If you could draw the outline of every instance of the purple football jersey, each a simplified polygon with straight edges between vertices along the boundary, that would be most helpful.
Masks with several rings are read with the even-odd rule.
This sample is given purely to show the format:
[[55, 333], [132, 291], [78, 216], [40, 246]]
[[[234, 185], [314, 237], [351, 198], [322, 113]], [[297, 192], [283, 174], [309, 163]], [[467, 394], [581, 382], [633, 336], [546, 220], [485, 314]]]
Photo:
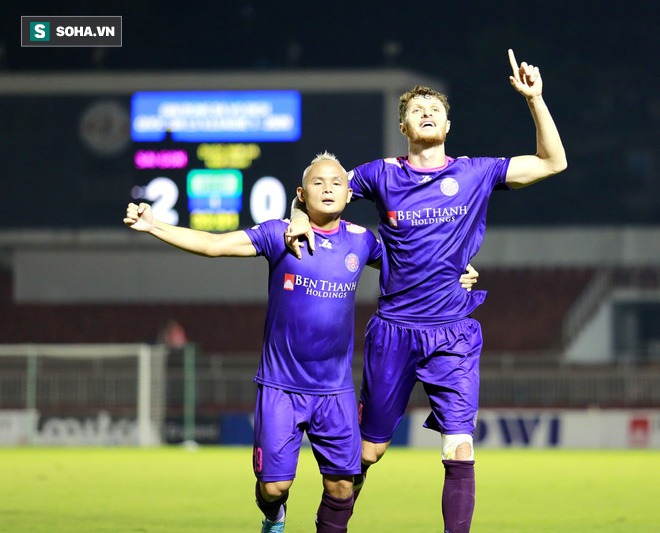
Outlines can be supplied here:
[[506, 188], [506, 175], [509, 159], [487, 158], [447, 158], [445, 166], [435, 169], [417, 169], [410, 166], [405, 158], [392, 158], [373, 161], [357, 167], [348, 174], [354, 199], [365, 198], [375, 202], [379, 217], [379, 236], [385, 248], [380, 278], [380, 292], [378, 314], [385, 319], [400, 323], [440, 324], [465, 317], [484, 301], [487, 291], [465, 291], [457, 281], [467, 265], [480, 248], [485, 233], [487, 204], [491, 193], [497, 186]]
[[335, 394], [354, 390], [351, 369], [354, 338], [354, 309], [355, 293], [360, 275], [366, 265], [378, 261], [381, 256], [381, 247], [373, 233], [359, 226], [342, 221], [337, 229], [327, 232], [315, 229], [316, 249], [314, 253], [299, 261], [287, 247], [283, 236], [289, 223], [279, 220], [270, 220], [246, 231], [259, 255], [263, 255], [269, 261], [269, 295], [262, 356], [255, 378], [255, 382], [293, 392], [315, 394]]

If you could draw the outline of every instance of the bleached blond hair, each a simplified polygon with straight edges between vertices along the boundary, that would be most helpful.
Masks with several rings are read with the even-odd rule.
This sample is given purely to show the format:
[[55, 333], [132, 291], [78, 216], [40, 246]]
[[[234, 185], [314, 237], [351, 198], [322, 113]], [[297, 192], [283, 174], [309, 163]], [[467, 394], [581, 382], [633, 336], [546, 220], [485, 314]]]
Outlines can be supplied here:
[[305, 186], [305, 179], [314, 164], [321, 161], [333, 161], [338, 163], [342, 169], [343, 172], [346, 173], [346, 171], [343, 167], [338, 159], [334, 154], [330, 153], [326, 150], [326, 151], [317, 154], [312, 160], [309, 165], [305, 169], [302, 176], [302, 185]]

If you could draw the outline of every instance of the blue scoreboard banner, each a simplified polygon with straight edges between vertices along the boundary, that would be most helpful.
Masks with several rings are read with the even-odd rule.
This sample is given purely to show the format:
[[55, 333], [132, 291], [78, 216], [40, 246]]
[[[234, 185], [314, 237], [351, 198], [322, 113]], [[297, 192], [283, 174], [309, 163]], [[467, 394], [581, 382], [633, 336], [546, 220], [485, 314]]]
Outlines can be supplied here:
[[192, 142], [295, 142], [301, 137], [301, 96], [298, 91], [288, 90], [272, 91], [211, 91], [135, 92], [131, 102], [131, 137], [134, 142], [157, 142], [165, 140], [168, 132], [172, 141]]

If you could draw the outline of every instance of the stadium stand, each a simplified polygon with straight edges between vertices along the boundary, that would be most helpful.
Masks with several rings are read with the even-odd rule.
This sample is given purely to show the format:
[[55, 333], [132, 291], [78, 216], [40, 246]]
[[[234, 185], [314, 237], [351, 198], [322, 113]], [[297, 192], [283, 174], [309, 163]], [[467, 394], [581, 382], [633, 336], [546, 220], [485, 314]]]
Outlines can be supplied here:
[[485, 350], [490, 352], [515, 351], [533, 352], [544, 350], [560, 350], [562, 338], [561, 334], [563, 318], [597, 271], [593, 268], [572, 267], [532, 268], [510, 268], [480, 269], [479, 288], [488, 289], [488, 299], [472, 315], [481, 322], [485, 341]]
[[[155, 342], [159, 331], [168, 320], [175, 319], [183, 325], [189, 339], [197, 344], [207, 353], [248, 352], [260, 350], [266, 304], [190, 304], [180, 303], [158, 304], [77, 304], [73, 305], [17, 304], [12, 300], [12, 273], [4, 267], [0, 272], [0, 298], [8, 316], [0, 324], [0, 336], [2, 342], [22, 343], [27, 342], [62, 343]], [[473, 315], [482, 322], [487, 351], [541, 351], [561, 348], [561, 328], [565, 314], [596, 272], [593, 268], [485, 268], [480, 270], [479, 288], [490, 291], [487, 300]], [[363, 331], [376, 306], [359, 304], [356, 309], [356, 350], [361, 351], [363, 347]]]

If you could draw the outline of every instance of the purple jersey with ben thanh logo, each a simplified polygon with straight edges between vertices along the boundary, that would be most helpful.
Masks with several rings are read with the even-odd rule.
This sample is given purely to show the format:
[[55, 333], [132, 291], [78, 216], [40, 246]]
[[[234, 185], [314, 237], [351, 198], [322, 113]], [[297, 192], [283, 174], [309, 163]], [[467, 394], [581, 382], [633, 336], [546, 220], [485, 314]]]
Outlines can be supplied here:
[[458, 280], [464, 269], [480, 248], [485, 233], [487, 204], [491, 193], [495, 188], [506, 188], [506, 173], [510, 159], [498, 158], [446, 158], [445, 166], [435, 169], [417, 169], [410, 166], [406, 158], [392, 158], [376, 160], [357, 167], [348, 174], [354, 199], [364, 198], [375, 202], [379, 216], [379, 235], [386, 251], [382, 259], [378, 315], [387, 320], [400, 323], [439, 324], [464, 318], [485, 300], [486, 291], [467, 291], [460, 286]]
[[351, 368], [354, 339], [354, 310], [355, 294], [359, 278], [366, 265], [378, 261], [381, 256], [380, 244], [371, 232], [359, 226], [342, 221], [336, 230], [327, 231], [315, 230], [316, 248], [314, 253], [299, 261], [287, 247], [283, 236], [289, 223], [279, 220], [270, 220], [246, 231], [259, 255], [263, 255], [269, 262], [269, 295], [262, 356], [255, 378], [257, 383], [293, 392], [311, 394], [335, 394], [354, 391]]

